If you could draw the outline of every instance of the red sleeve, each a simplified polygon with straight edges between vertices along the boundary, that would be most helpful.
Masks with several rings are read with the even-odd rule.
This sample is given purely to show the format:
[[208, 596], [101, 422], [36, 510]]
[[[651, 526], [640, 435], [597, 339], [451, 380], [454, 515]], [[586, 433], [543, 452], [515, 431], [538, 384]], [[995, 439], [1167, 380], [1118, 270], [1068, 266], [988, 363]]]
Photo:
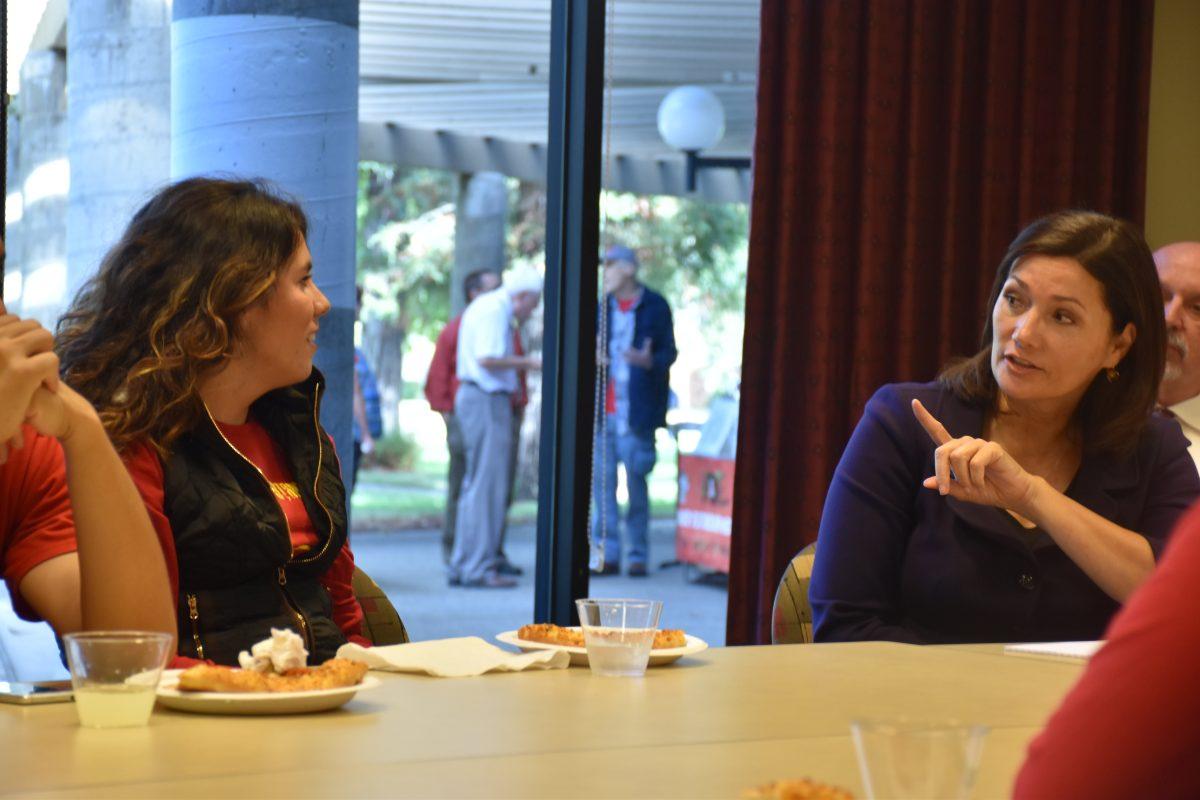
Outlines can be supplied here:
[[123, 459], [133, 481], [142, 498], [164, 554], [173, 600], [178, 603], [178, 566], [171, 526], [164, 512], [164, 476], [161, 462], [156, 451], [146, 443], [139, 442], [130, 446], [123, 454]]
[[333, 563], [321, 578], [321, 582], [330, 595], [333, 607], [332, 618], [349, 642], [365, 646], [371, 646], [370, 641], [362, 636], [363, 612], [353, 592], [352, 581], [355, 568], [353, 557], [348, 545], [345, 545]]
[[[527, 372], [524, 369], [516, 371], [518, 384], [517, 390], [512, 397], [512, 403], [514, 410], [520, 410], [528, 405]], [[513, 352], [515, 356], [523, 356], [526, 354], [520, 333], [520, 331], [514, 328], [513, 333]]]
[[55, 439], [37, 434], [30, 426], [23, 426], [24, 441], [22, 449], [9, 451], [7, 462], [0, 466], [0, 562], [17, 614], [24, 619], [38, 621], [38, 615], [21, 597], [18, 590], [21, 582], [33, 568], [53, 558], [76, 551], [75, 527], [66, 481], [65, 460], [60, 443]]
[[456, 363], [457, 337], [461, 317], [456, 317], [447, 324], [438, 336], [424, 389], [425, 395], [432, 409], [441, 413], [452, 413], [454, 408], [454, 396], [457, 389]]
[[1134, 595], [1108, 628], [1107, 643], [1092, 659], [1082, 677], [1051, 718], [1045, 730], [1033, 741], [1013, 791], [1016, 798], [1085, 797], [1095, 800], [1136, 797], [1200, 797], [1200, 772], [1194, 761], [1200, 750], [1200, 686], [1195, 678], [1200, 659], [1200, 614], [1196, 614], [1196, 588], [1200, 583], [1200, 506], [1195, 506], [1181, 522], [1153, 576]]

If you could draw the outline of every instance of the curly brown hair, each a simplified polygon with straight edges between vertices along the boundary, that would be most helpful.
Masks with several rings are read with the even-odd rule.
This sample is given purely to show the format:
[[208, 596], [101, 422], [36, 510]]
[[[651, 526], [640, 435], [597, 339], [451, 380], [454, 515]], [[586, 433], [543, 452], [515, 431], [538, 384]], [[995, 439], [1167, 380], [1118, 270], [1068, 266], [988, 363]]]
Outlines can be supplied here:
[[108, 433], [119, 450], [143, 439], [164, 456], [178, 437], [193, 428], [206, 413], [198, 393], [198, 383], [231, 354], [239, 315], [271, 292], [278, 273], [294, 254], [307, 234], [307, 219], [299, 205], [263, 180], [189, 178], [162, 189], [137, 212], [116, 245], [106, 254], [96, 275], [82, 287], [58, 325], [56, 339], [64, 379], [95, 406]]

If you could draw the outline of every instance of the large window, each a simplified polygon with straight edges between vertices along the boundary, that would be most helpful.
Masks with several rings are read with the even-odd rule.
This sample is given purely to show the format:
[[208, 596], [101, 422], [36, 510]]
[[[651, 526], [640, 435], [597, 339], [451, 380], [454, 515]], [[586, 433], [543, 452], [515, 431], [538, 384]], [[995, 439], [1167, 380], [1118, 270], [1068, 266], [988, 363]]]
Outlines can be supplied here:
[[[707, 88], [724, 108], [725, 135], [702, 155], [748, 156], [752, 134], [758, 0], [727, 2], [609, 0], [603, 20], [592, 3], [588, 41], [601, 48], [603, 74], [586, 93], [588, 132], [555, 124], [554, 90], [583, 90], [552, 70], [568, 41], [552, 31], [552, 14], [589, 6], [580, 2], [461, 0], [360, 0], [356, 267], [361, 299], [355, 325], [355, 355], [370, 419], [354, 437], [360, 457], [342, 467], [353, 481], [351, 542], [358, 564], [384, 588], [416, 639], [493, 634], [533, 621], [539, 556], [560, 585], [581, 586], [570, 559], [550, 555], [545, 527], [553, 491], [573, 482], [584, 487], [585, 502], [611, 494], [619, 510], [616, 519], [588, 510], [595, 523], [557, 527], [559, 547], [590, 538], [594, 555], [607, 547], [606, 574], [589, 578], [594, 596], [649, 596], [666, 600], [663, 623], [722, 644], [749, 210], [749, 173], [743, 169], [701, 170], [696, 189], [688, 189], [684, 154], [664, 142], [655, 127], [659, 104], [684, 83]], [[72, 11], [62, 2], [19, 4], [30, 18], [9, 28], [10, 72], [21, 76], [8, 118], [5, 293], [11, 310], [52, 325], [145, 193], [169, 179], [171, 5], [164, 0], [162, 16], [131, 21]], [[456, 542], [484, 534], [447, 524], [466, 449], [450, 389], [437, 384], [439, 338], [468, 305], [464, 285], [471, 274], [558, 269], [578, 206], [557, 208], [552, 179], [566, 150], [578, 157], [584, 132], [593, 139], [588, 166], [601, 188], [591, 248], [564, 265], [575, 275], [516, 328], [517, 348], [536, 359], [558, 352], [559, 364], [527, 372], [513, 405], [512, 490], [496, 564], [512, 588], [464, 588], [454, 557]], [[586, 356], [621, 343], [654, 359], [669, 343], [637, 336], [628, 302], [643, 286], [671, 310], [676, 356], [662, 379], [662, 406], [632, 439], [629, 424], [648, 400], [621, 349], [611, 350], [608, 369], [576, 374], [561, 350], [570, 337]], [[6, 595], [0, 602], [0, 673], [44, 677], [59, 669], [57, 650], [45, 626], [17, 624]], [[599, 327], [589, 319], [606, 290], [602, 254], [613, 245], [627, 248], [639, 268]], [[563, 393], [600, 412], [562, 437], [566, 416], [554, 416], [554, 465], [546, 465], [542, 427], [547, 403], [562, 403]], [[87, 69], [111, 42], [137, 47], [149, 76]], [[135, 95], [145, 119], [133, 132], [103, 124], [106, 103]], [[137, 173], [103, 153], [136, 139]], [[119, 203], [102, 192], [114, 170], [123, 171]], [[646, 515], [646, 545], [639, 544], [639, 509]], [[588, 296], [579, 293], [580, 270], [588, 270]], [[589, 464], [585, 451], [612, 438]], [[551, 306], [576, 312], [546, 318]], [[586, 491], [593, 474], [603, 491]]]

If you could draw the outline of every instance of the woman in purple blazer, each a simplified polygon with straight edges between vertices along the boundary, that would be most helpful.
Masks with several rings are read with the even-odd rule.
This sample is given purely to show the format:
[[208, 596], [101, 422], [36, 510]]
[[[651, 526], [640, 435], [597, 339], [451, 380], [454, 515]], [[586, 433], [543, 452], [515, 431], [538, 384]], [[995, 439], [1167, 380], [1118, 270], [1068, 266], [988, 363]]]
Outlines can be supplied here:
[[1166, 356], [1162, 297], [1150, 251], [1139, 233], [1126, 222], [1089, 211], [1064, 211], [1037, 220], [1018, 235], [999, 266], [978, 354], [950, 365], [935, 383], [884, 385], [869, 402], [834, 474], [824, 509], [810, 591], [817, 641], [889, 640], [916, 643], [1099, 639], [1115, 610], [1149, 575], [1174, 523], [1200, 494], [1200, 481], [1178, 423], [1152, 414]]

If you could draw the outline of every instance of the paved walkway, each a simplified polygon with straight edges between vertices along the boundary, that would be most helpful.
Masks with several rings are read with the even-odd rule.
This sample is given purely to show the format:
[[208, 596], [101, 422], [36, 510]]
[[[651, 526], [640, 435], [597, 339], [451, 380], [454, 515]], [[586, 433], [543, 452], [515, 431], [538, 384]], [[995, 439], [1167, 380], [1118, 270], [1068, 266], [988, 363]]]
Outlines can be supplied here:
[[[365, 532], [352, 534], [352, 545], [358, 564], [380, 584], [402, 615], [412, 637], [418, 640], [472, 635], [491, 640], [494, 635], [532, 621], [535, 541], [533, 525], [514, 526], [509, 533], [508, 556], [525, 570], [517, 588], [505, 590], [447, 588], [441, 558], [440, 531]], [[620, 576], [592, 578], [590, 594], [599, 597], [634, 597], [664, 600], [662, 627], [682, 628], [715, 646], [724, 643], [727, 592], [721, 575], [699, 580], [694, 573], [685, 578], [683, 566], [657, 568], [659, 563], [673, 557], [674, 523], [667, 519], [651, 524], [652, 575], [641, 580]], [[66, 677], [49, 626], [22, 622], [15, 617], [6, 591], [0, 584], [0, 680]]]
[[[533, 608], [534, 528], [530, 524], [510, 529], [507, 546], [509, 559], [525, 570], [517, 588], [502, 590], [447, 588], [441, 556], [440, 531], [417, 531], [400, 534], [378, 533], [357, 533], [351, 541], [358, 564], [382, 586], [403, 617], [413, 639], [474, 635], [488, 638], [532, 621]], [[652, 598], [664, 600], [662, 627], [682, 628], [716, 646], [724, 643], [727, 594], [722, 575], [720, 581], [685, 579], [683, 566], [654, 569], [648, 578], [629, 578], [624, 576], [594, 577], [590, 585], [591, 596]], [[651, 554], [654, 566], [673, 557], [674, 521], [656, 521], [651, 528]]]

